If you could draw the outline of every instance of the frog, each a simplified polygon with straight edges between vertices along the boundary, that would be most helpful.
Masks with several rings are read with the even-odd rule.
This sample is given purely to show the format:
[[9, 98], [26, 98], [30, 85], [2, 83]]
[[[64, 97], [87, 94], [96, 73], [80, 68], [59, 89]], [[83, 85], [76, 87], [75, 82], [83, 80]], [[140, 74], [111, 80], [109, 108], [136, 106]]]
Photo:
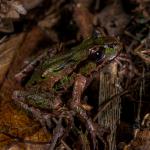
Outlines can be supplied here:
[[[47, 55], [42, 56], [40, 62], [37, 58], [38, 66], [36, 61], [30, 64], [19, 73], [16, 76], [17, 78], [26, 76], [26, 74], [32, 70], [32, 73], [29, 78], [25, 85], [25, 90], [21, 91], [17, 90], [13, 92], [12, 98], [14, 102], [26, 111], [32, 114], [33, 118], [38, 121], [39, 121], [44, 130], [48, 131], [52, 124], [51, 122], [52, 118], [58, 119], [60, 121], [56, 121], [56, 126], [54, 130], [50, 146], [52, 150], [55, 147], [57, 142], [63, 137], [66, 130], [60, 122], [64, 119], [68, 125], [67, 132], [73, 128], [74, 124], [74, 116], [78, 117], [84, 124], [91, 137], [93, 149], [96, 149], [97, 141], [98, 137], [104, 144], [106, 150], [108, 145], [107, 140], [108, 139], [104, 136], [109, 134], [109, 129], [102, 126], [93, 121], [87, 114], [87, 110], [83, 106], [81, 100], [82, 94], [92, 81], [96, 73], [103, 68], [118, 59], [122, 49], [122, 45], [120, 41], [116, 38], [112, 37], [95, 36], [84, 40], [78, 45], [72, 48], [65, 53], [61, 54], [57, 54], [51, 58]], [[71, 94], [65, 101], [62, 97], [63, 93], [68, 93], [69, 90]], [[59, 131], [60, 127], [62, 129], [61, 132]]]

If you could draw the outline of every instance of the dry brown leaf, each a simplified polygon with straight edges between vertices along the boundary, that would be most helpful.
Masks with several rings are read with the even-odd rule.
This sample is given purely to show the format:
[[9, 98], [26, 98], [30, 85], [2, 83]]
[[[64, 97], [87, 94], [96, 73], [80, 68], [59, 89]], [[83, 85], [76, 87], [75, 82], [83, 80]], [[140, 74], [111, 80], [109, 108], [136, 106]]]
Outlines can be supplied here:
[[23, 37], [23, 34], [21, 34], [10, 38], [9, 40], [5, 42], [0, 45], [0, 83], [1, 85], [3, 81], [8, 70], [14, 56], [16, 50], [22, 41]]
[[[12, 61], [10, 62], [11, 66], [9, 70], [7, 70], [8, 72], [7, 77], [0, 90], [0, 105], [4, 107], [0, 107], [0, 130], [2, 129], [8, 133], [15, 136], [24, 137], [31, 135], [36, 132], [39, 127], [40, 126], [30, 119], [28, 118], [26, 114], [21, 111], [16, 110], [12, 105], [12, 101], [11, 96], [12, 98], [12, 93], [16, 88], [19, 89], [22, 87], [18, 84], [17, 84], [14, 77], [16, 73], [20, 71], [20, 70], [23, 65], [23, 60], [25, 60], [36, 50], [37, 46], [42, 39], [44, 38], [43, 34], [39, 28], [34, 28], [28, 32], [24, 33], [24, 32], [11, 38], [3, 47], [6, 49], [14, 49], [15, 52], [13, 54]], [[5, 150], [6, 145], [10, 144], [9, 147], [13, 144], [12, 139], [2, 134], [0, 134], [0, 141], [4, 141], [5, 142], [0, 142], [0, 147], [4, 147]], [[14, 147], [14, 148], [18, 146], [19, 145], [15, 146]], [[21, 150], [22, 148], [19, 147]], [[8, 42], [11, 41], [10, 43]], [[6, 141], [4, 140], [7, 139]]]
[[121, 4], [113, 4], [111, 5], [110, 5], [106, 7], [98, 14], [97, 13], [96, 19], [97, 23], [101, 23], [99, 24], [106, 29], [109, 35], [114, 36], [116, 36], [122, 34], [123, 31], [127, 24], [128, 24], [129, 20], [129, 16], [124, 12], [122, 6], [121, 8]]

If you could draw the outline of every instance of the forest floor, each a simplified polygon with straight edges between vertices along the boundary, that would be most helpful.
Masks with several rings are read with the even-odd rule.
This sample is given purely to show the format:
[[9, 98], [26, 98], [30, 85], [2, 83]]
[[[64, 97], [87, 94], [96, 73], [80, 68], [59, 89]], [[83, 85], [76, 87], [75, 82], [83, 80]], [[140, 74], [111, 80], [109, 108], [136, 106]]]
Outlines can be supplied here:
[[[123, 55], [121, 60], [123, 64], [119, 62], [121, 83], [123, 90], [119, 96], [121, 99], [121, 113], [119, 118], [119, 123], [116, 122], [115, 142], [117, 150], [150, 150], [150, 95], [149, 91], [150, 87], [150, 0], [94, 0], [48, 0], [0, 0], [0, 150], [27, 150], [63, 149], [71, 150], [80, 149], [84, 150], [103, 149], [107, 149], [107, 138], [101, 133], [106, 131], [100, 131], [103, 140], [99, 139], [97, 145], [90, 138], [90, 134], [96, 134], [84, 130], [84, 125], [77, 116], [73, 117], [74, 121], [73, 126], [71, 121], [72, 113], [67, 116], [71, 116], [69, 121], [64, 120], [56, 134], [54, 129], [58, 128], [59, 123], [58, 112], [53, 112], [58, 116], [54, 120], [50, 131], [43, 128], [36, 117], [29, 114], [14, 105], [13, 96], [14, 91], [21, 91], [27, 89], [23, 79], [24, 76], [30, 76], [34, 71], [38, 65], [39, 60], [45, 53], [48, 49], [50, 55], [56, 55], [70, 48], [78, 45], [83, 41], [93, 36], [108, 37], [112, 37], [121, 43]], [[92, 128], [94, 117], [99, 111], [98, 107], [90, 99], [97, 101], [100, 99], [98, 85], [100, 79], [96, 79], [97, 83], [90, 84], [84, 94], [85, 99], [81, 108], [87, 112], [86, 118], [81, 111], [78, 117], [89, 122], [88, 128]], [[61, 136], [61, 129], [66, 130], [65, 125], [69, 128], [67, 133], [63, 132]], [[63, 108], [66, 109], [72, 107], [66, 103]], [[80, 84], [77, 91], [83, 91]], [[41, 109], [42, 116], [46, 112]], [[72, 111], [64, 110], [64, 114]], [[25, 73], [21, 72], [27, 66]], [[60, 74], [61, 78], [68, 73], [65, 74]], [[74, 82], [76, 84], [79, 79], [77, 78]], [[15, 77], [20, 71], [21, 75]], [[80, 69], [82, 64], [75, 69]], [[77, 96], [74, 91], [73, 97]], [[109, 150], [113, 150], [110, 145]], [[31, 68], [28, 64], [32, 63]], [[75, 127], [72, 130], [70, 126]], [[67, 90], [68, 94], [71, 89]], [[82, 56], [79, 61], [82, 61]], [[91, 123], [88, 119], [91, 118]], [[97, 133], [96, 126], [95, 129]]]

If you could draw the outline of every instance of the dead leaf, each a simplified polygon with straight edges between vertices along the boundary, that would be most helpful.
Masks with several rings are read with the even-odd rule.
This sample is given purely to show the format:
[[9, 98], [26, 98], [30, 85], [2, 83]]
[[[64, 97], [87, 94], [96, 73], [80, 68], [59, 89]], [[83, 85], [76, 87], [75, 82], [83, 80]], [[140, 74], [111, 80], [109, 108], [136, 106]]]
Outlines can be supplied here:
[[111, 5], [110, 5], [104, 8], [96, 17], [98, 23], [100, 23], [100, 25], [106, 29], [108, 33], [108, 35], [115, 36], [122, 34], [122, 33], [124, 29], [128, 23], [130, 19], [129, 18], [129, 17], [123, 10], [121, 6], [121, 4], [113, 4]]
[[1, 85], [5, 77], [11, 63], [14, 56], [16, 50], [19, 45], [20, 47], [20, 43], [21, 43], [23, 38], [23, 34], [21, 34], [10, 38], [9, 40], [5, 42], [0, 45], [0, 83]]

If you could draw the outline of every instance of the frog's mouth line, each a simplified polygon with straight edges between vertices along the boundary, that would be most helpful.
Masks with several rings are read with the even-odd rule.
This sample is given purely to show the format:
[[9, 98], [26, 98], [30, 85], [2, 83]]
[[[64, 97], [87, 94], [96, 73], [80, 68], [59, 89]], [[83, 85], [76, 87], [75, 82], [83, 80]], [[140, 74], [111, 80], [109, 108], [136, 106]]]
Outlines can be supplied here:
[[110, 57], [109, 60], [109, 61], [113, 61], [117, 56], [118, 55], [114, 55]]

